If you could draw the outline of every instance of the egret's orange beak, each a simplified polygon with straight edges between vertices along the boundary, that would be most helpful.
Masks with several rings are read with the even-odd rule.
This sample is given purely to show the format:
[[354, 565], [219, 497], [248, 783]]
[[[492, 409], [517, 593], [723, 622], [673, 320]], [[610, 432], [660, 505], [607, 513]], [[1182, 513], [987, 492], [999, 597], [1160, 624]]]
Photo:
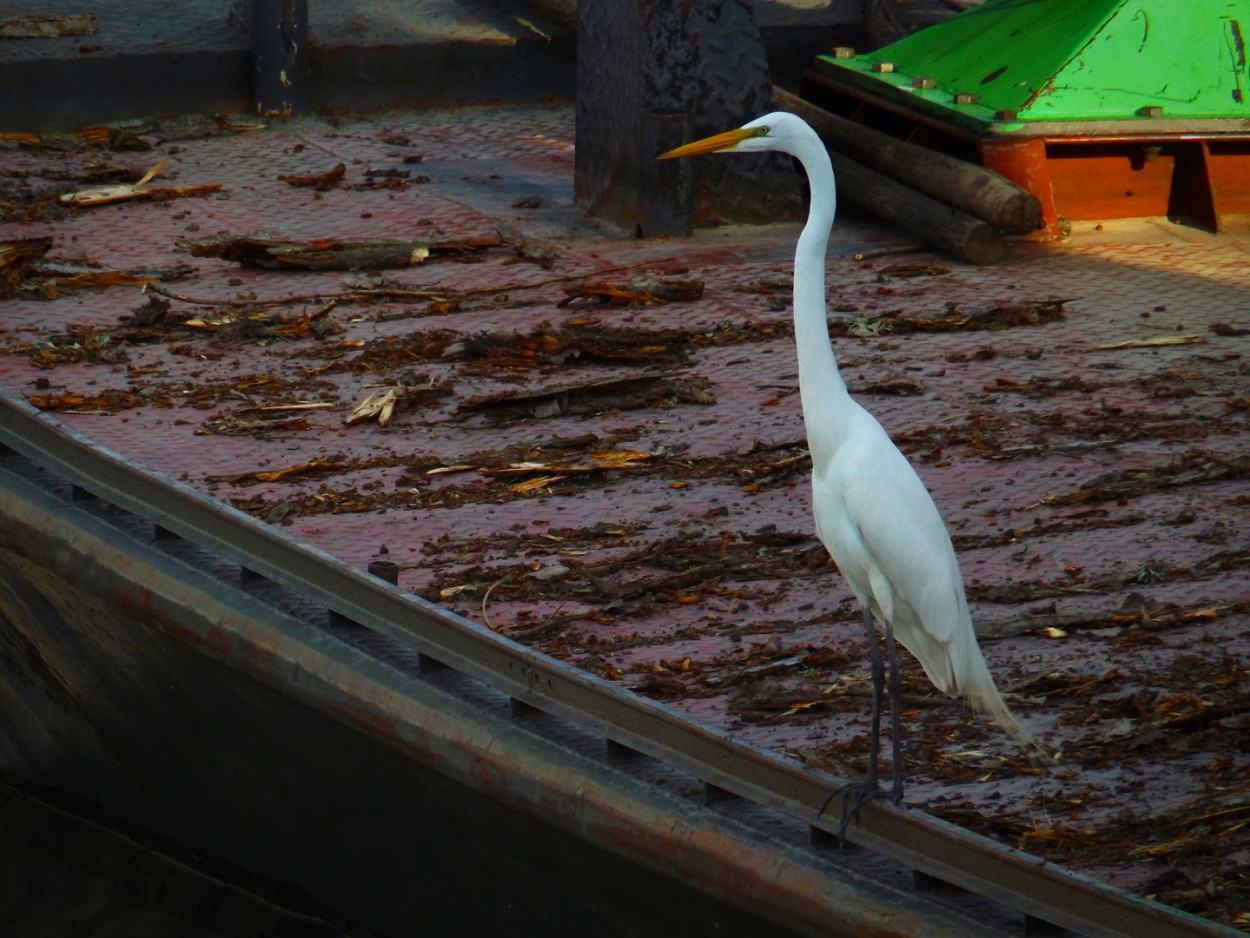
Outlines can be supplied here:
[[669, 159], [713, 153], [731, 149], [745, 139], [760, 135], [762, 128], [739, 128], [708, 137], [679, 147], [660, 155], [657, 159]]

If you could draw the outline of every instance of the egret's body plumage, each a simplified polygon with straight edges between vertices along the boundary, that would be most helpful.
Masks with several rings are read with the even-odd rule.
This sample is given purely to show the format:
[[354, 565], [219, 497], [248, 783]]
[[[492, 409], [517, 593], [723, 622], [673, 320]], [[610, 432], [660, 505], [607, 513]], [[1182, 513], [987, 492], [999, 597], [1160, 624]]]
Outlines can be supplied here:
[[[793, 311], [802, 408], [813, 466], [812, 491], [816, 531], [865, 612], [878, 695], [874, 707], [874, 735], [879, 725], [881, 667], [871, 618], [883, 624], [891, 658], [894, 637], [913, 653], [935, 686], [946, 694], [962, 697], [1017, 738], [1028, 738], [996, 688], [978, 644], [966, 602], [962, 578], [949, 534], [925, 485], [876, 419], [850, 396], [839, 371], [828, 333], [825, 299], [825, 255], [837, 205], [834, 175], [829, 155], [817, 134], [796, 115], [777, 111], [729, 132], [673, 150], [664, 157], [709, 153], [775, 150], [795, 156], [807, 172], [811, 200], [809, 214], [795, 251]], [[897, 674], [892, 672], [895, 797], [901, 796], [897, 719]], [[874, 737], [869, 776], [874, 791], [877, 741]]]

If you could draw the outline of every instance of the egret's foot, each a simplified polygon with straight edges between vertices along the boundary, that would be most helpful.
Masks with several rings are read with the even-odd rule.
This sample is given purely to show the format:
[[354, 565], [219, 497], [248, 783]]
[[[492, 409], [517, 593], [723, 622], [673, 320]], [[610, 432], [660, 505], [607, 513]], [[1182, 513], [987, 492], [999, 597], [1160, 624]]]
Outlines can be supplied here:
[[819, 813], [823, 815], [832, 800], [840, 794], [843, 798], [842, 810], [837, 834], [840, 844], [845, 844], [845, 834], [852, 821], [858, 823], [860, 810], [869, 802], [878, 799], [886, 799], [897, 805], [903, 799], [901, 790], [887, 791], [879, 786], [875, 781], [867, 780], [849, 783], [829, 795]]

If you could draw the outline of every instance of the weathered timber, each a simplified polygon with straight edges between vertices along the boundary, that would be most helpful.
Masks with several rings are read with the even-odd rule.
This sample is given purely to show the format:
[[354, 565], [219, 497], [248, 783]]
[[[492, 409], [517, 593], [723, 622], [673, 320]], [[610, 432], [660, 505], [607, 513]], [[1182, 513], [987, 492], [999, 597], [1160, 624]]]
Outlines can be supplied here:
[[864, 209], [927, 243], [971, 263], [984, 265], [998, 262], [1005, 250], [1005, 242], [1002, 234], [991, 224], [920, 193], [894, 180], [873, 171], [849, 158], [835, 154], [835, 160], [839, 198]]

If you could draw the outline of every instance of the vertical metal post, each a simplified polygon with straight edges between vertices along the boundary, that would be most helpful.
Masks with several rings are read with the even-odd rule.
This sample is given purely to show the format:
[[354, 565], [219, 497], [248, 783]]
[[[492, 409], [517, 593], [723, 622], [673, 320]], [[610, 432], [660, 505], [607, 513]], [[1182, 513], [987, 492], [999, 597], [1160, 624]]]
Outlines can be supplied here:
[[693, 222], [768, 220], [800, 210], [799, 184], [788, 161], [763, 157], [744, 160], [718, 159], [656, 163], [659, 153], [693, 139], [739, 125], [773, 108], [772, 83], [751, 0], [578, 0], [578, 75], [575, 194], [582, 209], [608, 218], [641, 236], [689, 234]]
[[308, 72], [309, 52], [308, 45], [309, 21], [307, 0], [252, 0], [252, 16], [253, 98], [257, 112], [261, 117], [285, 119], [305, 113], [309, 108], [310, 97]]

